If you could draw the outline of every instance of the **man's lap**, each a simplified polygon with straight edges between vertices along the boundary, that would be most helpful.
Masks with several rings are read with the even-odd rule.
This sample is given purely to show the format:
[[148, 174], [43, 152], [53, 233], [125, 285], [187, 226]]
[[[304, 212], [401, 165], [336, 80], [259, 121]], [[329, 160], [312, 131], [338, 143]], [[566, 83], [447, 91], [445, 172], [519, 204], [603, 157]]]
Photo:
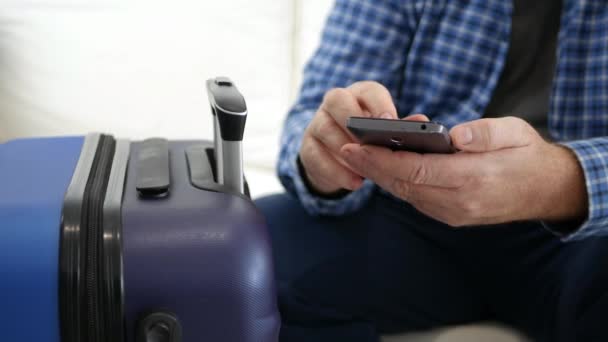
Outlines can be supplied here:
[[[556, 330], [557, 321], [575, 313], [558, 314], [560, 301], [569, 301], [575, 306], [583, 305], [570, 294], [563, 299], [564, 292], [575, 291], [567, 288], [569, 280], [591, 275], [580, 272], [591, 268], [583, 262], [589, 259], [576, 244], [563, 244], [537, 223], [526, 223], [476, 228], [454, 229], [424, 216], [407, 204], [376, 194], [365, 208], [354, 214], [338, 218], [318, 218], [307, 215], [297, 201], [284, 194], [258, 200], [257, 204], [267, 218], [273, 243], [281, 309], [283, 320], [282, 341], [327, 341], [356, 336], [361, 341], [376, 341], [378, 333], [418, 330], [439, 326], [493, 319], [512, 325], [534, 335]], [[595, 259], [608, 260], [607, 253], [594, 246]], [[598, 295], [589, 294], [587, 302], [596, 304]], [[565, 264], [579, 266], [576, 271], [565, 270]], [[603, 294], [601, 286], [608, 283], [602, 280], [595, 292]]]

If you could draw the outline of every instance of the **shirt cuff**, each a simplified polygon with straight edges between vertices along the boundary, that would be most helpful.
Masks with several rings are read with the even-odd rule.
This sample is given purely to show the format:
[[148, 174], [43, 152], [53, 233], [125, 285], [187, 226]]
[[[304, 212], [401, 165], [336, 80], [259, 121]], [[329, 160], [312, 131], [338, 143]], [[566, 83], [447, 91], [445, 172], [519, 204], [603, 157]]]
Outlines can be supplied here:
[[567, 142], [562, 144], [574, 152], [583, 170], [588, 197], [588, 211], [587, 218], [581, 223], [580, 221], [576, 222], [555, 224], [543, 222], [544, 226], [561, 237], [563, 241], [577, 241], [590, 237], [608, 235], [608, 138], [603, 137], [597, 138]]

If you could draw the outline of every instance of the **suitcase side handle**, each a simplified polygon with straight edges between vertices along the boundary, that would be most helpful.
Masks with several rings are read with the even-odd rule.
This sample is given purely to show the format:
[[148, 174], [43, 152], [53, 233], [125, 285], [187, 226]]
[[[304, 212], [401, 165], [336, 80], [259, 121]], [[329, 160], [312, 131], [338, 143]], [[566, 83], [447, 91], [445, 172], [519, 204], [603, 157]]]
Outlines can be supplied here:
[[246, 121], [248, 113], [246, 104], [243, 96], [238, 90], [232, 81], [226, 77], [218, 77], [207, 81], [206, 86], [214, 122], [214, 146], [217, 171], [217, 182], [225, 186], [232, 191], [243, 194], [244, 193], [242, 143]]
[[141, 198], [158, 198], [168, 196], [170, 189], [171, 182], [170, 175], [170, 159], [169, 144], [168, 140], [159, 138], [151, 138], [143, 141], [137, 155], [137, 159], [136, 188]]

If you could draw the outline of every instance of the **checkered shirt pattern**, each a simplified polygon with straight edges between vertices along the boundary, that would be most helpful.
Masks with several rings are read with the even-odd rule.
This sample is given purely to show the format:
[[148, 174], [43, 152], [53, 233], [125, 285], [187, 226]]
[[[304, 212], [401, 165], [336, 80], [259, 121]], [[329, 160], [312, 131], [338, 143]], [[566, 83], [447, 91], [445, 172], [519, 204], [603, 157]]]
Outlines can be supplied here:
[[[343, 215], [360, 209], [370, 197], [375, 185], [367, 180], [362, 188], [339, 199], [325, 199], [311, 193], [300, 175], [297, 160], [303, 134], [321, 102], [326, 91], [335, 87], [344, 87], [361, 80], [377, 80], [389, 89], [400, 114], [424, 113], [449, 127], [482, 117], [495, 88], [506, 59], [511, 26], [512, 2], [507, 0], [337, 0], [324, 28], [321, 44], [305, 68], [303, 82], [299, 97], [287, 116], [281, 140], [278, 174], [287, 191], [297, 196], [308, 212], [314, 215]], [[558, 43], [557, 62], [549, 115], [549, 129], [553, 138], [573, 150], [582, 165], [586, 179], [589, 207], [588, 219], [563, 240], [576, 240], [591, 236], [608, 235], [608, 7], [603, 0], [564, 0]]]

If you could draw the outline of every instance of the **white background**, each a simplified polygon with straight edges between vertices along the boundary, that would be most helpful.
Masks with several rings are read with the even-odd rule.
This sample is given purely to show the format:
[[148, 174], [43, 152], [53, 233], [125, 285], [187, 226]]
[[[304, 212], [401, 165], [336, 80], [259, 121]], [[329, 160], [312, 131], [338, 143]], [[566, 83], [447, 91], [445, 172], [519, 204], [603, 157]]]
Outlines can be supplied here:
[[137, 139], [155, 136], [179, 139], [212, 137], [211, 120], [203, 84], [207, 78], [222, 75], [231, 76], [247, 99], [250, 114], [245, 135], [245, 154], [246, 170], [255, 196], [281, 191], [273, 171], [279, 147], [278, 138], [283, 119], [297, 92], [302, 67], [316, 46], [332, 0], [227, 0], [217, 1], [195, 0], [168, 1], [152, 0], [0, 0], [0, 141], [21, 137], [84, 134], [91, 131], [111, 133], [121, 137]]

